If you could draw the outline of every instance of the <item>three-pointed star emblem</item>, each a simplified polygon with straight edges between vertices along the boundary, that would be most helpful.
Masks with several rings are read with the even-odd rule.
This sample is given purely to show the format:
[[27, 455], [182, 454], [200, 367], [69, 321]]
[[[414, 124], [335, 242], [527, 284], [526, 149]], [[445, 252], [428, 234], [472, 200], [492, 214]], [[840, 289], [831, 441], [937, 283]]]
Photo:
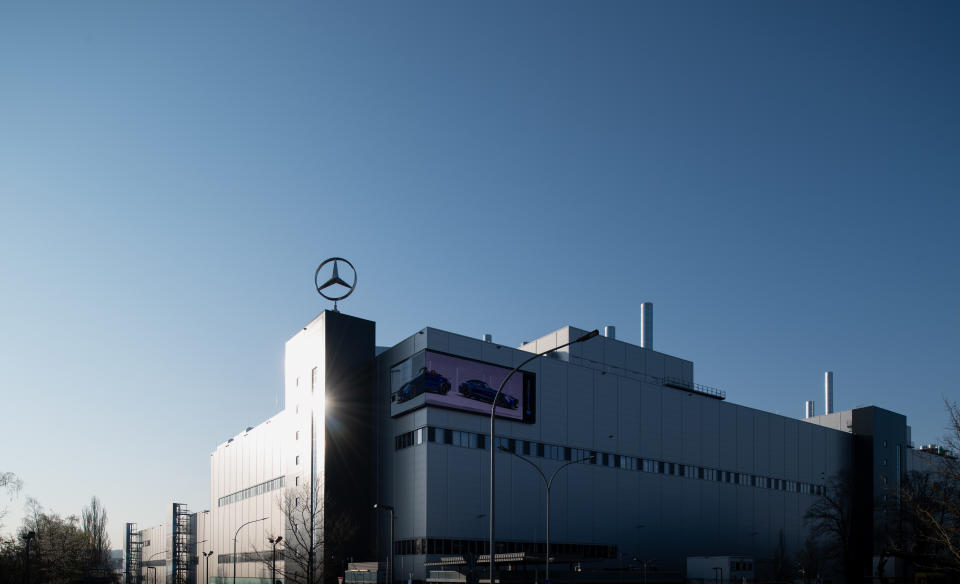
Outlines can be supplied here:
[[[317, 292], [326, 299], [334, 301], [334, 310], [337, 311], [337, 302], [347, 297], [353, 292], [356, 287], [357, 279], [356, 269], [348, 260], [338, 257], [334, 257], [323, 261], [317, 268], [315, 274], [315, 284]], [[326, 265], [332, 263], [332, 274], [321, 285], [320, 275]], [[353, 272], [352, 277], [342, 278], [340, 274], [340, 263], [344, 264], [346, 268]]]

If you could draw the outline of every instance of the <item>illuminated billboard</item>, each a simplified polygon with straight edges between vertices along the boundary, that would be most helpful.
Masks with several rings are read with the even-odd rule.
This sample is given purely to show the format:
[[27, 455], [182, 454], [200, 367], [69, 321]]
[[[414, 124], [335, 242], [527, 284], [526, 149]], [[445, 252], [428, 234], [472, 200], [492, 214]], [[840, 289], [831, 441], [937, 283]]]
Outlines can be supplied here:
[[[391, 414], [395, 416], [426, 405], [443, 407], [489, 415], [497, 389], [511, 369], [500, 366], [425, 350], [391, 368]], [[497, 402], [497, 416], [529, 423], [535, 422], [535, 374], [528, 372], [519, 371], [513, 375], [503, 389]]]

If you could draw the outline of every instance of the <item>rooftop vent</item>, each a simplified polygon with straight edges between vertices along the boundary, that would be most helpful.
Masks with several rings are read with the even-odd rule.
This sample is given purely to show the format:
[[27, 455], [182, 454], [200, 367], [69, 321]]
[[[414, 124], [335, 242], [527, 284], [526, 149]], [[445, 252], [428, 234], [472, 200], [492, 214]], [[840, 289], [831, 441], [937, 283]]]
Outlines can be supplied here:
[[482, 337], [483, 342], [487, 342], [490, 343], [494, 340], [492, 334], [486, 333], [488, 334], [483, 334]]
[[643, 302], [641, 305], [641, 339], [640, 344], [641, 348], [653, 349], [653, 307], [652, 302]]
[[824, 380], [825, 394], [825, 413], [830, 414], [834, 412], [834, 405], [833, 372], [831, 371], [826, 371]]
[[616, 337], [616, 327], [613, 325], [606, 325], [604, 328], [604, 336], [615, 341]]

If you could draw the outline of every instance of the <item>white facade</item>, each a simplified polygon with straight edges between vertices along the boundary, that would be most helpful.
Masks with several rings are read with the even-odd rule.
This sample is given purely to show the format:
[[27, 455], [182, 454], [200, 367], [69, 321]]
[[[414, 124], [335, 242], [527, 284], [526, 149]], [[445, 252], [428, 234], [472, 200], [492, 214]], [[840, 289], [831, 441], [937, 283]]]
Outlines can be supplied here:
[[[498, 419], [497, 436], [514, 440], [514, 448], [558, 453], [561, 460], [534, 454], [528, 456], [548, 474], [562, 462], [567, 449], [597, 454], [597, 464], [570, 466], [557, 478], [551, 493], [551, 540], [557, 550], [563, 544], [614, 546], [616, 556], [658, 558], [661, 577], [681, 576], [683, 558], [700, 554], [772, 557], [781, 540], [791, 555], [801, 548], [806, 533], [802, 517], [826, 478], [851, 463], [853, 445], [848, 434], [665, 385], [670, 379], [693, 385], [693, 363], [610, 338], [598, 337], [554, 357], [540, 358], [524, 368], [536, 375], [538, 413], [534, 425]], [[488, 539], [489, 450], [445, 443], [436, 433], [488, 435], [489, 417], [447, 409], [425, 407], [385, 421], [390, 430], [381, 436], [382, 498], [397, 508], [397, 539], [403, 552], [396, 560], [398, 575], [413, 571], [415, 580], [425, 578], [424, 563]], [[507, 545], [502, 551], [518, 551], [545, 539], [544, 486], [530, 466], [507, 454], [497, 454], [496, 538]], [[586, 332], [567, 326], [517, 350], [428, 327], [378, 357], [378, 401], [389, 405], [388, 371], [391, 365], [426, 349], [513, 368], [532, 353], [556, 347]], [[399, 449], [394, 437], [420, 430], [428, 437]], [[609, 558], [608, 566], [619, 566], [620, 558]]]
[[[557, 478], [551, 490], [551, 551], [561, 572], [582, 561], [586, 569], [616, 568], [657, 557], [657, 579], [682, 579], [687, 556], [755, 558], [757, 578], [770, 576], [769, 558], [794, 556], [807, 538], [803, 517], [830, 477], [859, 465], [873, 494], [901, 471], [910, 433], [903, 416], [873, 407], [798, 420], [731, 403], [720, 392], [695, 384], [693, 362], [614, 339], [600, 336], [538, 359], [523, 368], [535, 378], [535, 417], [497, 420], [498, 443], [535, 463], [547, 474], [568, 461], [592, 455], [594, 462], [569, 465]], [[374, 322], [325, 311], [285, 343], [285, 410], [221, 443], [210, 456], [211, 488], [210, 511], [197, 516], [198, 581], [213, 584], [232, 583], [235, 558], [238, 584], [267, 584], [272, 576], [263, 555], [270, 550], [269, 538], [292, 535], [282, 509], [283, 496], [296, 491], [308, 494], [311, 480], [320, 486], [317, 505], [336, 500], [359, 529], [340, 549], [326, 549], [327, 582], [342, 574], [347, 561], [388, 561], [388, 514], [373, 511], [373, 502], [395, 509], [394, 579], [425, 581], [428, 563], [446, 556], [486, 553], [489, 522], [489, 417], [405, 396], [399, 409], [391, 370], [425, 352], [511, 369], [535, 353], [550, 350], [582, 335], [586, 331], [566, 326], [516, 349], [428, 327], [387, 349], [374, 347]], [[498, 552], [543, 553], [546, 520], [543, 483], [533, 469], [511, 454], [497, 453], [496, 532]], [[168, 540], [162, 526], [144, 531], [143, 561], [146, 565], [155, 543]], [[856, 453], [854, 434], [871, 437], [869, 460]], [[212, 550], [209, 575], [201, 553]], [[158, 565], [158, 583], [166, 576]]]

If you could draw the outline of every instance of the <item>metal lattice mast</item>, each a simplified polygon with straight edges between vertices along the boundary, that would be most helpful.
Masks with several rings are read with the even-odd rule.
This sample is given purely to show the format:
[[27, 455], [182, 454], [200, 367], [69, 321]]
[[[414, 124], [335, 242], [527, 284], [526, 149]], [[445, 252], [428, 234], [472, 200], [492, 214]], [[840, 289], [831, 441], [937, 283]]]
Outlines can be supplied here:
[[142, 550], [142, 538], [135, 523], [126, 523], [126, 534], [124, 584], [140, 584], [141, 580]]
[[173, 580], [174, 584], [189, 584], [190, 566], [190, 512], [185, 504], [173, 503], [173, 527], [172, 538], [173, 542], [172, 559]]

